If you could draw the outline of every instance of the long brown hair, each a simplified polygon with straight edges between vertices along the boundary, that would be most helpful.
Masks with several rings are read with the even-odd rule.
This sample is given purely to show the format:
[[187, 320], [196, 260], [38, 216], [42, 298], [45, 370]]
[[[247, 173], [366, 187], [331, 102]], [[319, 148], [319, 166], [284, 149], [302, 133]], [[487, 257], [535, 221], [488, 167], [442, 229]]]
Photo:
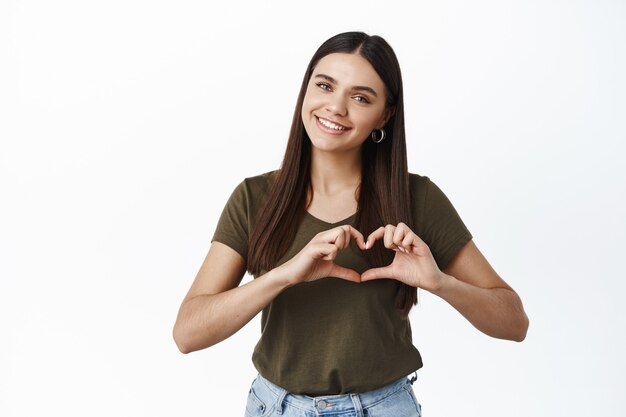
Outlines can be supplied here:
[[[378, 145], [366, 139], [362, 147], [362, 174], [355, 227], [366, 236], [382, 225], [404, 222], [414, 230], [411, 210], [404, 121], [402, 80], [399, 64], [392, 48], [383, 38], [359, 32], [348, 32], [334, 36], [323, 43], [312, 57], [304, 77], [294, 113], [288, 143], [281, 167], [278, 171], [265, 206], [261, 211], [249, 237], [248, 271], [254, 275], [272, 269], [289, 248], [305, 213], [310, 182], [311, 142], [304, 128], [301, 112], [308, 83], [319, 60], [332, 53], [357, 53], [369, 62], [385, 84], [387, 101], [386, 108], [394, 111], [384, 128], [387, 134], [385, 140]], [[406, 319], [413, 305], [417, 304], [417, 288], [398, 282], [395, 305]], [[393, 259], [394, 253], [378, 242], [373, 248], [364, 253], [372, 267], [388, 265]]]

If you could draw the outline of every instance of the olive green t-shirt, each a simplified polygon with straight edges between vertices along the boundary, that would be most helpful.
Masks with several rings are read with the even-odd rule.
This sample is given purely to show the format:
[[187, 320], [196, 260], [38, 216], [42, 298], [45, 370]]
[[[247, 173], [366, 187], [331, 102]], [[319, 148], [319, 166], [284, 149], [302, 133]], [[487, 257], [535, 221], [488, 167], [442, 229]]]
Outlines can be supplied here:
[[[253, 352], [252, 360], [255, 367], [262, 376], [292, 393], [314, 395], [330, 395], [369, 391], [390, 383], [422, 367], [422, 359], [412, 340], [410, 321], [402, 319], [400, 310], [394, 307], [394, 298], [400, 282], [393, 279], [381, 279], [358, 283], [332, 277], [327, 277], [313, 282], [301, 283], [284, 290], [262, 311], [261, 336]], [[410, 174], [411, 201], [414, 219], [414, 231], [429, 247], [438, 266], [443, 269], [463, 245], [473, 238], [445, 194], [426, 176]], [[236, 187], [223, 210], [212, 240], [226, 244], [247, 260], [248, 237], [258, 210], [263, 206], [270, 189], [273, 172], [247, 178]], [[283, 263], [298, 253], [317, 233], [344, 224], [354, 225], [356, 214], [336, 223], [327, 223], [306, 212], [291, 247], [279, 262]], [[371, 267], [357, 246], [353, 244], [338, 253], [335, 263], [361, 273]]]

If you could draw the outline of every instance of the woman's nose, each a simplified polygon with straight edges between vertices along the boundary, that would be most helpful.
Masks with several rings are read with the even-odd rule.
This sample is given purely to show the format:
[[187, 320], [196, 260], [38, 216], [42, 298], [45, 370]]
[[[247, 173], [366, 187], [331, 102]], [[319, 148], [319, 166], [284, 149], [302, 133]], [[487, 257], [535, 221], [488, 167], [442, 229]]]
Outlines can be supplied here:
[[328, 101], [326, 105], [326, 110], [333, 114], [345, 116], [347, 112], [347, 107], [345, 102], [343, 98], [339, 94], [335, 94], [329, 97]]

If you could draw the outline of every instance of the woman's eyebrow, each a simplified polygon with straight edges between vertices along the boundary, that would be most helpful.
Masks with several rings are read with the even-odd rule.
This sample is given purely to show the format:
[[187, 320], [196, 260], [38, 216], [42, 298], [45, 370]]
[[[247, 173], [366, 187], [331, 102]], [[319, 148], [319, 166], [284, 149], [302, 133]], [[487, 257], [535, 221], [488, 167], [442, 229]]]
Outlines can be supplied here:
[[[354, 90], [361, 91], [365, 91], [371, 93], [373, 96], [378, 97], [378, 96], [375, 90], [370, 87], [366, 86], [355, 86], [351, 88]], [[326, 80], [334, 84], [337, 84], [337, 81], [332, 77], [328, 75], [319, 73], [321, 74], [315, 74], [315, 78], [321, 78]]]

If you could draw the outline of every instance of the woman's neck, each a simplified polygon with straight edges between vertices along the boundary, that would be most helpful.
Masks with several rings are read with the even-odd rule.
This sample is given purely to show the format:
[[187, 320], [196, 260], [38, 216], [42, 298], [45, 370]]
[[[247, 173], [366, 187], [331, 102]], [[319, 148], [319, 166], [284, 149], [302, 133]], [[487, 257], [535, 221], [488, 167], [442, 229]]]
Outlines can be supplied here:
[[360, 149], [350, 153], [338, 154], [330, 152], [323, 152], [313, 148], [311, 159], [311, 185], [314, 193], [318, 194], [330, 195], [342, 193], [348, 190], [352, 191], [356, 189], [360, 183], [361, 179], [361, 153]]

